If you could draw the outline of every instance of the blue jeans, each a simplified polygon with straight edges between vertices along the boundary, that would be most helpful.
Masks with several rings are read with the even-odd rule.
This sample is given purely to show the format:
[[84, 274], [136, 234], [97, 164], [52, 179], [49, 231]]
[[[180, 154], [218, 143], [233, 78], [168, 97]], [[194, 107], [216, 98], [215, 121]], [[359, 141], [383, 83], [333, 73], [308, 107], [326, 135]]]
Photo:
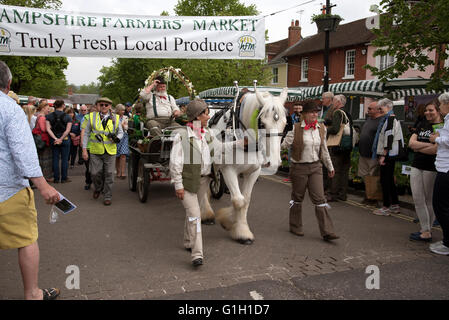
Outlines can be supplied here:
[[[68, 165], [70, 150], [70, 140], [68, 139], [63, 141], [61, 145], [51, 145], [53, 156], [53, 165], [54, 181], [59, 182], [61, 177], [61, 181], [67, 180]], [[61, 159], [61, 172], [60, 167], [59, 163]], [[50, 142], [53, 143], [53, 141]]]

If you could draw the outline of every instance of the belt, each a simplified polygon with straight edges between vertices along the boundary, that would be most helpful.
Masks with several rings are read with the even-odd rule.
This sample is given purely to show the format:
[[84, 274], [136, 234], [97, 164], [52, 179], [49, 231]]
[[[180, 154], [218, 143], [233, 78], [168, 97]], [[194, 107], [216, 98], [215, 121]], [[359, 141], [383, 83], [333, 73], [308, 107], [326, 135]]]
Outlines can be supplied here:
[[321, 161], [319, 160], [312, 162], [291, 162], [294, 164], [300, 165], [307, 164], [307, 165], [319, 163]]

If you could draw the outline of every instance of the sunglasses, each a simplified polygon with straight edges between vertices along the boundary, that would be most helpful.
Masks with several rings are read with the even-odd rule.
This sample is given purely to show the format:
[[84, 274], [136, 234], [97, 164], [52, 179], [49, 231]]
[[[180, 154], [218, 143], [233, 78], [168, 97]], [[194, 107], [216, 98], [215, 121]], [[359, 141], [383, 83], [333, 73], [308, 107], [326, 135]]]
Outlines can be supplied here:
[[100, 103], [99, 106], [102, 107], [106, 107], [110, 105], [111, 104], [105, 103]]

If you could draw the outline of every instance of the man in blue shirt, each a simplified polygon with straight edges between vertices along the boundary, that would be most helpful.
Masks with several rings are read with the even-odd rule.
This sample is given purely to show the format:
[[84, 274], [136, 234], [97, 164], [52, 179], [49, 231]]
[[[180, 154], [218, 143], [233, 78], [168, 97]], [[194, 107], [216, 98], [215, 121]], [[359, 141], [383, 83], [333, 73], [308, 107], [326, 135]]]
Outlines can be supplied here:
[[34, 194], [30, 187], [29, 180], [32, 181], [48, 204], [53, 204], [59, 201], [59, 193], [47, 183], [42, 174], [34, 141], [25, 113], [7, 94], [10, 88], [12, 75], [8, 67], [4, 62], [0, 60], [0, 172], [4, 173], [0, 175], [0, 249], [18, 249], [19, 263], [23, 281], [25, 299], [36, 300], [43, 300], [55, 299], [59, 294], [59, 289], [53, 288], [41, 290], [38, 286], [39, 252], [37, 241], [38, 234], [37, 225], [37, 214], [34, 201]]

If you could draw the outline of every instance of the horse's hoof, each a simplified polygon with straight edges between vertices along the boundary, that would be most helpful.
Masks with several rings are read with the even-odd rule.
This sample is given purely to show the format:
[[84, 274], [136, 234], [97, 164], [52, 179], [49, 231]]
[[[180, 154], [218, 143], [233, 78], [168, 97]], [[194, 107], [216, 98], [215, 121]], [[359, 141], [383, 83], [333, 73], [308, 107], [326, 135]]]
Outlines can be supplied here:
[[207, 220], [203, 220], [202, 223], [202, 224], [209, 225], [213, 225], [215, 224], [215, 220], [213, 219], [205, 219]]
[[241, 244], [245, 245], [249, 245], [253, 244], [254, 240], [248, 239], [237, 239], [237, 241]]

